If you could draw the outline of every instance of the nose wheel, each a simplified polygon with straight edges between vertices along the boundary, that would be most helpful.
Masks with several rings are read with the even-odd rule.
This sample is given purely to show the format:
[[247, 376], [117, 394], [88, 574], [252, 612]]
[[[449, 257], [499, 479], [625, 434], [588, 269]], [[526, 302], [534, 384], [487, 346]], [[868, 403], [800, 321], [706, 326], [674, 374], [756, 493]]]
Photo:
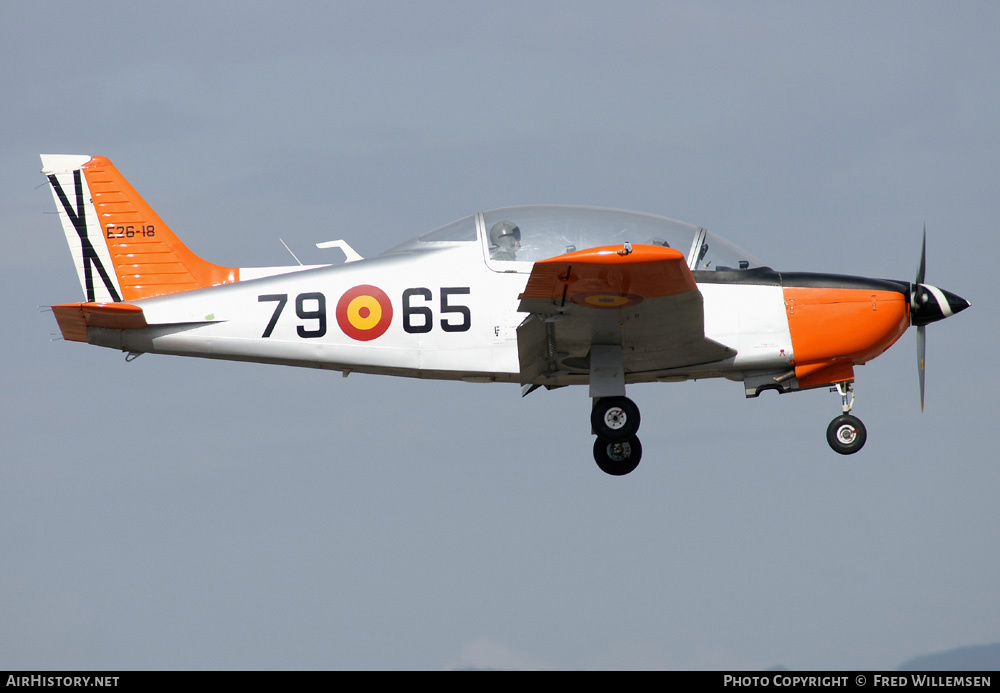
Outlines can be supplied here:
[[861, 420], [849, 413], [853, 407], [854, 399], [853, 382], [837, 383], [834, 389], [841, 395], [843, 413], [830, 423], [827, 430], [827, 440], [831, 448], [836, 452], [843, 455], [849, 455], [858, 452], [864, 445], [867, 439], [867, 431]]
[[632, 472], [638, 465], [641, 459], [642, 449], [640, 442], [636, 435], [640, 422], [639, 408], [631, 400], [624, 396], [603, 397], [595, 401], [591, 416], [592, 431], [598, 436], [594, 446], [594, 459], [601, 470], [610, 475], [621, 476]]
[[866, 428], [859, 418], [849, 415], [843, 415], [834, 419], [829, 425], [827, 431], [827, 440], [833, 450], [839, 454], [848, 455], [857, 452], [864, 446], [867, 436]]

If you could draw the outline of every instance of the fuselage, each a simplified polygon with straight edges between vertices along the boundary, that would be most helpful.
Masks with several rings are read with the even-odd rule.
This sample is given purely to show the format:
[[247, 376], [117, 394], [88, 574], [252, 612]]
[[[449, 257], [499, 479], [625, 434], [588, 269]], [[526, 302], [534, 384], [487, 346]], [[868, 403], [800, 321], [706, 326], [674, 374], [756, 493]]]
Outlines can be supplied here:
[[[497, 271], [489, 266], [478, 243], [442, 243], [392, 252], [376, 258], [135, 301], [141, 307], [149, 328], [122, 330], [90, 327], [87, 340], [92, 343], [133, 352], [184, 355], [421, 378], [521, 383], [516, 329], [526, 316], [516, 309], [528, 275], [518, 271]], [[703, 299], [705, 337], [730, 347], [735, 354], [725, 360], [657, 371], [626, 373], [626, 383], [721, 377], [748, 382], [748, 394], [756, 394], [761, 385], [792, 390], [832, 381], [825, 376], [848, 379], [853, 366], [874, 358], [894, 343], [909, 325], [908, 283], [803, 273], [780, 273], [761, 267], [750, 269], [697, 270], [693, 273]], [[569, 369], [555, 380], [546, 377], [539, 385], [586, 384], [587, 371]]]

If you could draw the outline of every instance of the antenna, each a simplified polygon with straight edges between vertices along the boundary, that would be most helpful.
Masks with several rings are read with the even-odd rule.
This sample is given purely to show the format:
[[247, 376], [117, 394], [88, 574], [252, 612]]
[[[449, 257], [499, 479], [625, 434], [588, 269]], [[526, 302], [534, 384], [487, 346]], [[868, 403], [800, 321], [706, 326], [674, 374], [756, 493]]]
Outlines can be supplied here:
[[285, 248], [292, 256], [299, 265], [304, 265], [291, 250], [287, 244], [279, 236], [279, 240]]

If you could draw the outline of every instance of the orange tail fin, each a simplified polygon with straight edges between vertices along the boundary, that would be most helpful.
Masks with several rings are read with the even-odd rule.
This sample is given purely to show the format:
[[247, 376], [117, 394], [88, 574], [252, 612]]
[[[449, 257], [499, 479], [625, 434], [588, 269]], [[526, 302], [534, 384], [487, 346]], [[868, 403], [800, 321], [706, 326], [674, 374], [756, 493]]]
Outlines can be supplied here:
[[106, 157], [42, 155], [43, 172], [48, 178], [86, 297], [87, 302], [125, 302], [239, 281], [239, 269], [219, 266], [202, 259], [183, 244]]

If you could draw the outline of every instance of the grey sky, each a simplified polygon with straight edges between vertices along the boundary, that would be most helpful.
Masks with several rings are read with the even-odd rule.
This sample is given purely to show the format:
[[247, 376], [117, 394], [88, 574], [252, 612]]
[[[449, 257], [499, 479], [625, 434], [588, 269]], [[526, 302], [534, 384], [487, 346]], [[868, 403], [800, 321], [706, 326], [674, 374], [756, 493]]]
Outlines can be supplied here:
[[[1000, 16], [996, 3], [608, 2], [509, 3], [169, 3], [4, 3], [0, 9], [0, 207], [4, 332], [0, 396], [0, 669], [557, 667], [562, 668], [887, 668], [919, 654], [1000, 640], [999, 474], [995, 451], [997, 306]], [[778, 269], [840, 272], [911, 280], [917, 270], [921, 227], [928, 224], [928, 280], [972, 301], [972, 310], [928, 329], [927, 410], [920, 414], [913, 333], [858, 372], [856, 412], [869, 427], [868, 446], [851, 459], [830, 452], [823, 435], [840, 399], [824, 390], [745, 401], [739, 383], [716, 381], [630, 388], [643, 413], [644, 462], [629, 478], [608, 478], [592, 463], [586, 390], [570, 388], [520, 398], [518, 387], [438, 383], [151, 356], [126, 364], [118, 352], [51, 340], [56, 322], [37, 307], [79, 300], [80, 290], [40, 168], [38, 153], [106, 154], [192, 249], [214, 262], [243, 267], [287, 263], [279, 236], [308, 264], [334, 259], [314, 243], [343, 237], [366, 257], [480, 209], [544, 202], [631, 208], [704, 225]]]

